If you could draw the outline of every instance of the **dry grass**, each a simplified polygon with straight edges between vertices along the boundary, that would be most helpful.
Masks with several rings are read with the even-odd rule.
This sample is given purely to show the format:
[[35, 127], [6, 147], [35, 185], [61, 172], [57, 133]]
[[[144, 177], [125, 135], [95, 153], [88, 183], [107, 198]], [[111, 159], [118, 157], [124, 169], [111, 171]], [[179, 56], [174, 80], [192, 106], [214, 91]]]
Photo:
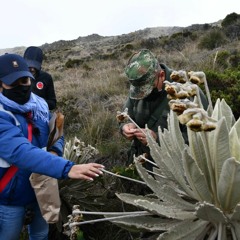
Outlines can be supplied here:
[[[94, 61], [87, 64], [91, 70], [81, 67], [64, 70], [55, 82], [55, 86], [58, 103], [58, 109], [62, 111], [65, 116], [65, 136], [68, 139], [74, 136], [78, 137], [87, 143], [98, 147], [104, 155], [109, 155], [117, 157], [122, 148], [126, 145], [119, 133], [118, 129], [118, 125], [115, 117], [118, 110], [121, 110], [128, 94], [128, 83], [122, 72], [123, 72], [124, 65], [120, 62], [100, 61]], [[51, 75], [60, 74], [56, 72]]]

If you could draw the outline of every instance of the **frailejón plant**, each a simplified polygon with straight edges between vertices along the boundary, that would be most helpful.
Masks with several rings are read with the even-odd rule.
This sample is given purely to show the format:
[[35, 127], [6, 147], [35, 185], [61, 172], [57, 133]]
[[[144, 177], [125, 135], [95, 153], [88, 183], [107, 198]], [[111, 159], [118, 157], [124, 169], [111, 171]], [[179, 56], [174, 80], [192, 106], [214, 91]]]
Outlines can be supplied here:
[[[124, 193], [117, 194], [118, 198], [143, 210], [142, 212], [120, 213], [112, 213], [110, 218], [108, 213], [103, 213], [108, 220], [125, 228], [134, 230], [155, 232], [159, 233], [158, 240], [221, 240], [240, 239], [240, 119], [235, 120], [231, 109], [225, 101], [218, 99], [213, 108], [204, 72], [191, 72], [187, 74], [181, 71], [173, 74], [171, 79], [177, 82], [165, 82], [165, 88], [168, 93], [169, 103], [171, 109], [168, 120], [168, 128], [163, 131], [159, 130], [159, 144], [153, 139], [147, 127], [145, 132], [154, 162], [152, 173], [145, 169], [141, 164], [146, 156], [139, 156], [134, 160], [138, 171], [145, 184], [152, 190], [153, 194], [142, 196]], [[204, 83], [209, 103], [209, 107], [206, 112], [202, 107], [197, 83]], [[187, 125], [188, 137], [188, 144], [186, 144], [179, 127], [179, 123]], [[121, 121], [131, 120], [126, 110], [122, 113], [118, 112], [117, 119]]]
[[[153, 215], [119, 219], [112, 222], [130, 228], [155, 232], [159, 232], [158, 240], [178, 240], [189, 239], [208, 240], [240, 239], [240, 120], [235, 121], [232, 111], [225, 101], [218, 99], [213, 109], [209, 108], [207, 112], [201, 108], [195, 85], [191, 85], [190, 80], [183, 83], [166, 83], [171, 98], [170, 102], [171, 110], [168, 120], [168, 129], [159, 132], [160, 145], [152, 138], [146, 127], [148, 143], [156, 165], [153, 165], [153, 172], [149, 173], [141, 164], [142, 156], [135, 158], [135, 163], [141, 177], [155, 195], [148, 196], [138, 196], [131, 194], [116, 194], [123, 201], [136, 206]], [[179, 121], [188, 126], [188, 138], [189, 144], [185, 144], [179, 126]], [[194, 92], [195, 100], [189, 103], [190, 94]]]

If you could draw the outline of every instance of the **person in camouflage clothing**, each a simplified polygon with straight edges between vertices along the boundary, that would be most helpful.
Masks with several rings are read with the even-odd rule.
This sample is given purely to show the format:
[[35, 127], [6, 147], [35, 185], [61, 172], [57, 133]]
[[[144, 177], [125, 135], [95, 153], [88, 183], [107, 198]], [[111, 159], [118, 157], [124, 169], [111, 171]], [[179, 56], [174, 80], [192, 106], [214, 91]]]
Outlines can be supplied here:
[[[167, 93], [164, 88], [164, 81], [167, 80], [171, 82], [170, 76], [173, 71], [164, 64], [158, 62], [158, 61], [151, 51], [147, 49], [142, 49], [131, 57], [125, 69], [125, 73], [130, 83], [130, 90], [128, 98], [123, 109], [128, 109], [128, 114], [138, 125], [143, 131], [139, 130], [132, 122], [124, 122], [120, 123], [120, 130], [123, 136], [132, 141], [131, 147], [128, 153], [128, 164], [132, 163], [134, 155], [138, 156], [144, 153], [148, 159], [152, 160], [146, 137], [144, 133], [146, 123], [153, 137], [159, 142], [158, 135], [158, 126], [162, 130], [167, 127], [167, 120], [170, 109], [168, 102]], [[184, 137], [187, 144], [186, 126], [180, 125]], [[202, 104], [207, 108], [208, 102], [201, 91]]]

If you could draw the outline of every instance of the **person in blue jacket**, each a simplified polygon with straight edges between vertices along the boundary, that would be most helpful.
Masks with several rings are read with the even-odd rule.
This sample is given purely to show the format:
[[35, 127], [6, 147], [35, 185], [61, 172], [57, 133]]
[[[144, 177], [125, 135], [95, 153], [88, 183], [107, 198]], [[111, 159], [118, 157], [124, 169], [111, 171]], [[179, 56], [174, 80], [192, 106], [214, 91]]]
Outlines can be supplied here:
[[[49, 125], [50, 114], [47, 104], [42, 98], [31, 92], [31, 80], [33, 77], [29, 70], [24, 58], [16, 54], [5, 54], [0, 57], [0, 84], [2, 87], [0, 94], [0, 186], [4, 176], [12, 164], [18, 168], [16, 172], [0, 193], [0, 240], [18, 240], [24, 223], [25, 211], [30, 205], [34, 212], [34, 217], [28, 227], [30, 239], [37, 240], [48, 239], [48, 225], [41, 215], [33, 189], [30, 184], [29, 178], [32, 173], [44, 174], [57, 179], [82, 179], [91, 181], [96, 177], [103, 173], [101, 170], [105, 166], [96, 163], [80, 164], [76, 164], [62, 157], [63, 147], [63, 139], [61, 139], [48, 151], [56, 152], [57, 156], [43, 149], [46, 148], [49, 132]], [[28, 139], [29, 129], [28, 131], [29, 122], [31, 122], [33, 128], [31, 143]]]

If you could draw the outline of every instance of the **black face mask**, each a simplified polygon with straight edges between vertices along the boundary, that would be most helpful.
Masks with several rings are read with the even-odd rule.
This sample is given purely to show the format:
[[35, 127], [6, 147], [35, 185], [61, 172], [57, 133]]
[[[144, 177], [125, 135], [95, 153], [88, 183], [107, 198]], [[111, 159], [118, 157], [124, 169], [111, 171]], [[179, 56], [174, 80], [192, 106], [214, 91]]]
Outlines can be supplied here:
[[25, 104], [30, 99], [31, 89], [31, 85], [29, 86], [19, 85], [13, 88], [9, 89], [7, 89], [3, 88], [2, 93], [4, 96], [13, 101], [21, 105]]

